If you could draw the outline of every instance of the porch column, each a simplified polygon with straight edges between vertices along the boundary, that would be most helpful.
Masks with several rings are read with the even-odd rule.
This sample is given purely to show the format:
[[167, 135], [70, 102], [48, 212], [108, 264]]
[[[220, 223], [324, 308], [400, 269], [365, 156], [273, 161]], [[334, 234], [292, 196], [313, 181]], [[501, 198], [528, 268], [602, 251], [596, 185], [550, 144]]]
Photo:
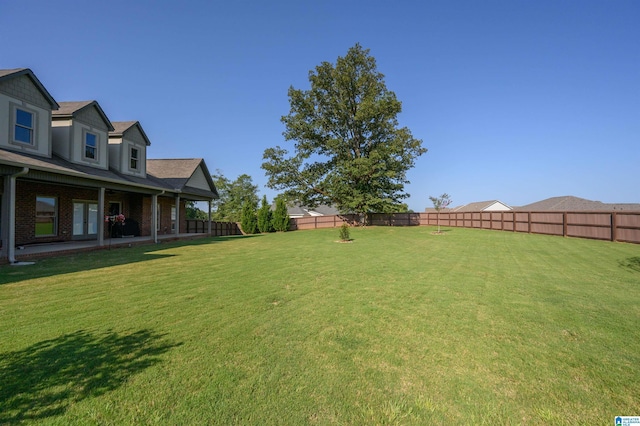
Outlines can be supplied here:
[[15, 242], [16, 208], [16, 183], [17, 177], [27, 174], [30, 170], [25, 166], [23, 170], [15, 174], [11, 175], [5, 177], [5, 187], [4, 191], [7, 196], [5, 196], [7, 207], [5, 211], [7, 215], [7, 219], [6, 223], [8, 229], [5, 231], [7, 236], [6, 245], [7, 255], [9, 263], [16, 263], [15, 252]]
[[99, 188], [98, 205], [98, 246], [104, 246], [104, 238], [105, 216], [104, 204], [105, 196], [105, 187]]
[[175, 197], [175, 228], [174, 233], [176, 237], [178, 237], [180, 232], [180, 197], [178, 193]]
[[3, 191], [0, 195], [0, 240], [3, 244], [0, 248], [0, 260], [8, 257], [9, 235], [9, 229], [12, 228], [9, 222], [9, 215], [10, 193], [9, 176], [4, 176]]
[[152, 198], [152, 204], [151, 208], [152, 212], [151, 229], [151, 234], [153, 238], [154, 243], [158, 243], [158, 235], [157, 231], [158, 225], [157, 207], [158, 203], [158, 195], [153, 193]]
[[212, 226], [211, 222], [212, 216], [212, 200], [208, 200], [208, 235], [211, 236], [212, 232], [211, 228]]

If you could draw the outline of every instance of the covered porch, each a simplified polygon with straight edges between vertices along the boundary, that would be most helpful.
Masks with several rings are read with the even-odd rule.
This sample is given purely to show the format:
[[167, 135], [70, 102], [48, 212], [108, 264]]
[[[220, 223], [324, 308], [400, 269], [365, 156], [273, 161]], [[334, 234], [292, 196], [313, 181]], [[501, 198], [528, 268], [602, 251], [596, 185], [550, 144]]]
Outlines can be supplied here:
[[[153, 236], [140, 236], [136, 237], [112, 238], [106, 238], [102, 246], [97, 240], [75, 241], [56, 242], [36, 244], [31, 244], [17, 247], [15, 252], [16, 262], [14, 265], [18, 265], [22, 262], [26, 262], [44, 258], [97, 250], [106, 250], [155, 243]], [[182, 233], [178, 234], [157, 235], [157, 243], [179, 240], [186, 240], [210, 237], [210, 235], [203, 233]]]

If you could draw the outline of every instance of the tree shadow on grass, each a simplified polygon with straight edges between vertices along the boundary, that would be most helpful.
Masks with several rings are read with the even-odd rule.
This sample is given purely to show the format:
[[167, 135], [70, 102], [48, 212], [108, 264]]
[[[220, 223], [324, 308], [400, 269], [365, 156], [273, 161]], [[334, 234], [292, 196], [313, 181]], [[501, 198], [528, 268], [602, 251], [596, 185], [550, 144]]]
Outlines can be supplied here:
[[37, 343], [22, 350], [0, 354], [0, 424], [17, 424], [26, 421], [41, 420], [49, 417], [63, 414], [70, 405], [86, 398], [101, 395], [117, 388], [129, 378], [145, 369], [161, 362], [161, 355], [180, 344], [166, 341], [164, 336], [148, 330], [142, 330], [129, 334], [120, 334], [112, 332], [97, 335], [84, 331], [80, 331]]
[[638, 272], [640, 272], [640, 257], [631, 257], [620, 261], [619, 263], [621, 267], [632, 270]]

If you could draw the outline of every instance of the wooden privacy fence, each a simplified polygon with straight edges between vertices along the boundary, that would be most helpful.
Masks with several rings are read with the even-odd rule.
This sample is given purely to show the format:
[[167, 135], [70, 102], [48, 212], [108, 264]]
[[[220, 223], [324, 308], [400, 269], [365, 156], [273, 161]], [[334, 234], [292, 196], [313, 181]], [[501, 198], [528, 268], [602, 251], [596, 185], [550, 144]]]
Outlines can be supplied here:
[[[506, 212], [440, 212], [440, 226], [473, 228], [552, 235], [636, 243], [640, 243], [640, 212], [609, 211], [571, 212], [504, 211]], [[437, 213], [421, 213], [369, 214], [369, 224], [379, 226], [414, 226], [437, 225], [438, 217]], [[321, 216], [290, 219], [290, 230], [338, 227], [344, 222], [354, 223], [359, 221], [359, 215], [342, 215], [338, 216]]]

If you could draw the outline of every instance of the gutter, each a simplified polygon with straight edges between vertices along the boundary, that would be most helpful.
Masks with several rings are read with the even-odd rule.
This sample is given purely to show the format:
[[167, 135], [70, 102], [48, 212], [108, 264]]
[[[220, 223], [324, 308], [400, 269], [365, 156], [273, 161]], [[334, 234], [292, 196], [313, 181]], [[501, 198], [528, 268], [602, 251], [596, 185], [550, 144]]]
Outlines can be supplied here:
[[[157, 191], [161, 189], [157, 186], [147, 185], [123, 180], [108, 178], [104, 178], [80, 172], [63, 170], [40, 166], [31, 166], [26, 168], [32, 170], [80, 178], [102, 183], [108, 183], [145, 189], [152, 191]], [[23, 163], [8, 160], [0, 159], [0, 163], [5, 165], [24, 168]], [[164, 194], [165, 190], [162, 190]]]

